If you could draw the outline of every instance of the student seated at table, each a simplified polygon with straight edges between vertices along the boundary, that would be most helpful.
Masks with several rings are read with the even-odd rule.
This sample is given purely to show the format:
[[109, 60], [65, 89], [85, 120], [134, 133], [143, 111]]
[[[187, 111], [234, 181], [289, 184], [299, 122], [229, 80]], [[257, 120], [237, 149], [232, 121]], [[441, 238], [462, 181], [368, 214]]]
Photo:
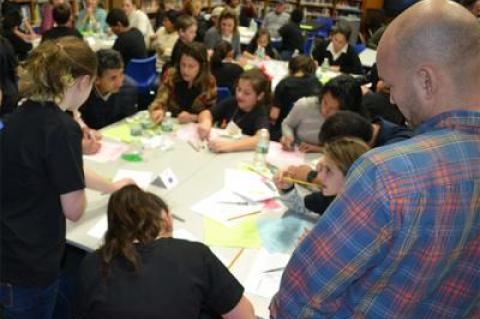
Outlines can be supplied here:
[[129, 78], [124, 76], [124, 64], [120, 53], [111, 49], [103, 49], [96, 52], [98, 63], [96, 79], [90, 95], [80, 108], [81, 115], [83, 120], [88, 127], [94, 129], [100, 129], [123, 119], [133, 114], [137, 111], [137, 90], [134, 82]]
[[282, 123], [282, 136], [281, 140], [282, 145], [285, 150], [293, 150], [296, 143], [299, 147], [299, 150], [305, 152], [317, 152], [322, 150], [319, 144], [318, 137], [321, 127], [326, 118], [332, 115], [339, 110], [349, 110], [360, 113], [362, 112], [361, 106], [362, 94], [359, 82], [350, 75], [342, 74], [328, 81], [322, 89], [319, 96], [300, 98], [294, 105], [292, 109]]
[[178, 34], [176, 30], [175, 25], [177, 18], [178, 13], [174, 10], [169, 10], [163, 14], [163, 25], [156, 32], [151, 38], [151, 48], [156, 51], [157, 56], [156, 63], [157, 72], [161, 73], [163, 66], [167, 64], [170, 61], [173, 49], [174, 46], [178, 39]]
[[32, 42], [37, 36], [31, 28], [29, 22], [27, 25], [29, 26], [26, 32], [22, 30], [22, 16], [20, 10], [14, 10], [7, 15], [3, 17], [2, 25], [2, 29], [3, 35], [10, 43], [14, 50], [16, 56], [19, 61], [25, 60], [33, 47]]
[[107, 12], [103, 9], [97, 6], [97, 0], [85, 0], [84, 4], [84, 8], [80, 11], [78, 17], [76, 21], [76, 28], [83, 32], [106, 32], [108, 28], [106, 22]]
[[[0, 157], [1, 199], [0, 229], [2, 236], [0, 243], [2, 258], [0, 294], [3, 306], [2, 313], [6, 318], [51, 318], [57, 294], [61, 260], [65, 245], [65, 218], [75, 222], [83, 215], [86, 204], [84, 186], [104, 192], [111, 192], [126, 185], [127, 181], [123, 180], [112, 184], [83, 167], [81, 144], [82, 133], [78, 125], [65, 111], [75, 111], [84, 102], [91, 90], [96, 71], [96, 56], [85, 42], [73, 37], [65, 37], [55, 41], [46, 41], [33, 51], [23, 65], [24, 71], [20, 76], [21, 94], [27, 99], [5, 121], [2, 136]], [[15, 302], [5, 303], [5, 296], [15, 296]]]
[[64, 3], [64, 0], [50, 0], [44, 4], [41, 8], [41, 12], [40, 17], [41, 15], [40, 34], [43, 34], [42, 35], [49, 30], [53, 28], [55, 23], [53, 19], [53, 10], [56, 5]]
[[54, 40], [66, 36], [74, 36], [79, 38], [79, 40], [83, 38], [82, 34], [75, 28], [71, 27], [72, 23], [72, 17], [71, 6], [67, 3], [57, 4], [53, 9], [53, 19], [56, 25], [52, 28], [44, 33], [41, 40], [42, 42], [48, 40]]
[[137, 29], [129, 26], [129, 21], [124, 11], [120, 9], [115, 8], [110, 10], [107, 16], [107, 22], [110, 27], [112, 32], [118, 36], [114, 43], [113, 49], [119, 51], [122, 56], [125, 65], [128, 65], [131, 59], [139, 59], [146, 58], [147, 56], [146, 48], [144, 38], [141, 32]]
[[231, 45], [228, 41], [223, 40], [215, 46], [213, 54], [211, 58], [211, 69], [212, 73], [216, 79], [217, 87], [228, 87], [232, 94], [234, 91], [234, 87], [239, 77], [244, 71], [242, 67], [233, 61], [234, 53], [233, 49]]
[[302, 34], [302, 30], [300, 28], [300, 24], [303, 19], [303, 10], [298, 8], [293, 10], [290, 16], [290, 21], [281, 27], [278, 32], [282, 39], [281, 49], [280, 54], [283, 60], [289, 60], [296, 49], [298, 53], [299, 52], [303, 52], [303, 49], [305, 40]]
[[108, 228], [102, 246], [84, 259], [79, 269], [76, 293], [75, 317], [82, 318], [120, 319], [125, 318], [198, 318], [255, 319], [254, 311], [250, 302], [244, 295], [244, 288], [208, 247], [201, 243], [172, 238], [173, 222], [167, 204], [160, 198], [133, 185], [124, 187], [111, 195], [108, 204], [107, 212]]
[[260, 28], [256, 33], [248, 45], [243, 53], [243, 57], [250, 59], [266, 59], [275, 58], [277, 54], [275, 52], [271, 44], [271, 40], [270, 35], [268, 29], [264, 28]]
[[205, 34], [209, 28], [209, 24], [204, 15], [202, 11], [202, 7], [203, 5], [202, 0], [187, 0], [185, 7], [185, 13], [193, 17], [197, 22], [197, 31], [195, 41], [199, 42], [203, 42]]
[[281, 136], [281, 124], [292, 108], [295, 102], [302, 97], [317, 96], [320, 92], [322, 86], [316, 77], [315, 72], [317, 67], [315, 61], [310, 57], [303, 55], [298, 55], [290, 60], [288, 65], [289, 75], [278, 83], [275, 89], [272, 107], [270, 111], [271, 133], [271, 140], [279, 140]]
[[243, 0], [241, 5], [239, 19], [239, 25], [245, 27], [249, 27], [254, 23], [256, 24], [255, 20], [254, 20], [257, 16], [257, 9], [255, 5], [252, 0]]
[[291, 180], [296, 178], [295, 168], [291, 167], [286, 170], [281, 170], [275, 175], [273, 180], [281, 195], [281, 199], [290, 210], [301, 213], [314, 212], [318, 214], [322, 214], [336, 195], [340, 192], [343, 187], [347, 173], [354, 162], [363, 154], [367, 152], [370, 148], [364, 141], [358, 138], [344, 136], [330, 140], [324, 144], [323, 155], [317, 163], [313, 176], [310, 182], [316, 182], [321, 188], [321, 192], [316, 192], [308, 195], [304, 198], [301, 197]]
[[181, 123], [197, 122], [201, 123], [206, 120], [207, 110], [215, 103], [216, 97], [216, 81], [210, 71], [206, 48], [203, 44], [196, 42], [183, 45], [180, 61], [176, 66], [167, 70], [161, 80], [156, 97], [149, 107], [150, 117], [154, 123], [160, 123], [163, 119], [166, 111], [170, 111], [175, 118]]
[[207, 31], [205, 35], [204, 42], [208, 49], [213, 49], [221, 40], [225, 40], [231, 43], [234, 50], [235, 58], [240, 56], [241, 52], [240, 45], [240, 34], [238, 30], [238, 18], [234, 11], [230, 10], [232, 9], [225, 8], [220, 15], [218, 22], [216, 26], [212, 27]]
[[175, 66], [179, 63], [182, 50], [185, 45], [193, 42], [196, 36], [197, 30], [197, 23], [196, 19], [189, 15], [183, 14], [177, 18], [175, 26], [179, 37], [174, 46], [172, 52], [169, 66]]
[[316, 45], [311, 55], [317, 60], [319, 65], [323, 64], [324, 59], [328, 59], [329, 63], [333, 70], [353, 74], [363, 74], [361, 62], [353, 46], [351, 46], [348, 42], [351, 33], [351, 29], [348, 24], [338, 24], [331, 30], [331, 41], [322, 41]]
[[144, 38], [145, 44], [148, 50], [150, 46], [150, 38], [154, 33], [152, 25], [146, 13], [136, 7], [135, 3], [131, 0], [122, 0], [122, 9], [128, 17], [129, 25], [131, 28], [135, 28], [140, 31]]
[[259, 138], [259, 130], [264, 129], [268, 129], [268, 113], [267, 109], [270, 105], [271, 95], [270, 82], [258, 68], [243, 72], [239, 79], [235, 93], [235, 97], [225, 100], [208, 110], [209, 119], [208, 126], [199, 126], [199, 135], [202, 137], [208, 137], [212, 123], [217, 124], [220, 128], [225, 129], [234, 135], [241, 133], [249, 137], [239, 139], [210, 138], [208, 145], [211, 151], [216, 152], [229, 152], [251, 150], [255, 149], [257, 143]]

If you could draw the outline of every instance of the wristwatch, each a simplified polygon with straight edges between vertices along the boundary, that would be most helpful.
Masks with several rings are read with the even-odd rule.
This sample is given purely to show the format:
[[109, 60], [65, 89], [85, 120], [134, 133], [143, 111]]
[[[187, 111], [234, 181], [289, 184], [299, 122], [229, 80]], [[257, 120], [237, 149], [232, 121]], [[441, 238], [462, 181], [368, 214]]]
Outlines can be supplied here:
[[310, 170], [307, 175], [307, 180], [310, 184], [311, 183], [317, 178], [318, 174], [319, 173], [315, 170]]

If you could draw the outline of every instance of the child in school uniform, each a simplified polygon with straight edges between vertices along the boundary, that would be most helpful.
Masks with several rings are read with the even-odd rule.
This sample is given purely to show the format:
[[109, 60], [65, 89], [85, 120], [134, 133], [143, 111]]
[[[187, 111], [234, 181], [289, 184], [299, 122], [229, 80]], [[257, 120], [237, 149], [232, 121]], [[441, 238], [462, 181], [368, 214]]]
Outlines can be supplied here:
[[170, 111], [175, 118], [181, 123], [199, 122], [201, 125], [207, 118], [207, 111], [214, 103], [216, 99], [216, 83], [215, 78], [211, 75], [207, 55], [207, 51], [204, 45], [198, 42], [194, 42], [190, 44], [184, 44], [180, 56], [179, 63], [166, 71], [162, 78], [156, 97], [149, 107], [150, 117], [154, 123], [160, 123], [163, 119], [166, 111]]
[[266, 59], [275, 58], [275, 52], [271, 45], [271, 40], [269, 31], [265, 28], [262, 28], [257, 31], [255, 35], [250, 42], [243, 53], [243, 57], [250, 59]]
[[182, 49], [185, 45], [193, 42], [196, 36], [197, 32], [197, 28], [198, 28], [196, 19], [189, 15], [183, 14], [177, 17], [175, 25], [179, 37], [174, 46], [172, 50], [169, 66], [175, 66], [179, 62]]
[[243, 73], [240, 77], [235, 92], [235, 97], [225, 100], [208, 110], [209, 122], [209, 126], [203, 127], [199, 127], [199, 132], [200, 136], [208, 136], [212, 123], [218, 124], [219, 128], [226, 128], [230, 131], [236, 131], [248, 136], [240, 139], [226, 139], [220, 138], [214, 139], [210, 139], [208, 145], [211, 151], [216, 152], [229, 152], [251, 150], [255, 148], [259, 138], [259, 130], [264, 129], [268, 129], [268, 115], [267, 110], [270, 105], [271, 94], [270, 83], [264, 74], [259, 69], [253, 69]]
[[157, 318], [196, 318], [255, 319], [254, 311], [250, 302], [244, 295], [244, 288], [207, 246], [201, 243], [172, 238], [173, 222], [167, 204], [160, 198], [133, 185], [127, 186], [112, 194], [109, 200], [107, 212], [108, 226], [104, 242], [99, 249], [85, 258], [80, 267], [76, 292], [75, 318], [91, 318], [114, 319], [134, 318], [138, 319]]
[[234, 91], [234, 86], [237, 81], [239, 77], [244, 71], [242, 67], [238, 64], [233, 61], [234, 53], [233, 49], [231, 45], [228, 41], [223, 40], [215, 46], [214, 52], [211, 58], [211, 66], [212, 74], [216, 77], [217, 87], [228, 87], [232, 94]]

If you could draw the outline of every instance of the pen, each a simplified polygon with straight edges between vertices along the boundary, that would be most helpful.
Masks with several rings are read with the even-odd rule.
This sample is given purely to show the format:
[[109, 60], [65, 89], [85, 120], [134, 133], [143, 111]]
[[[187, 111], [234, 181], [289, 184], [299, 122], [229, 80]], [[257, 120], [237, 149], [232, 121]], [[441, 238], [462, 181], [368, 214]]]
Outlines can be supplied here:
[[188, 140], [188, 144], [197, 152], [201, 151], [200, 150], [191, 140]]
[[172, 218], [177, 220], [181, 222], [186, 222], [186, 220], [182, 218], [175, 214], [172, 214]]
[[229, 221], [235, 220], [249, 216], [254, 215], [261, 213], [261, 211], [257, 211], [253, 212], [237, 216], [229, 218], [226, 220]]
[[216, 202], [221, 204], [236, 205], [243, 205], [247, 206], [251, 204], [247, 202], [242, 202], [226, 201], [218, 201]]
[[286, 268], [284, 267], [276, 267], [278, 268], [274, 268], [263, 271], [262, 273], [270, 273], [275, 272], [282, 271]]
[[244, 248], [241, 248], [234, 257], [227, 267], [229, 270], [232, 267], [239, 258], [243, 252], [244, 250]]
[[288, 177], [283, 177], [282, 180], [293, 183], [301, 184], [302, 185], [315, 187], [319, 187], [319, 185], [317, 184], [311, 183], [304, 181]]

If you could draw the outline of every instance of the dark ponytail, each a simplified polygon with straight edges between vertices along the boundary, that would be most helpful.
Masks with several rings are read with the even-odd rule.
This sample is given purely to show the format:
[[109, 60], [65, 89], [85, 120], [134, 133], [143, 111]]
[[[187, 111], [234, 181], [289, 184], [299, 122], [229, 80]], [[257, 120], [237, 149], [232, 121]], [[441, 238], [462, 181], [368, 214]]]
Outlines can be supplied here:
[[222, 62], [227, 56], [229, 52], [233, 51], [232, 45], [227, 41], [223, 40], [222, 40], [215, 46], [213, 56], [212, 54], [211, 61], [211, 69], [214, 70], [220, 68], [222, 64]]

